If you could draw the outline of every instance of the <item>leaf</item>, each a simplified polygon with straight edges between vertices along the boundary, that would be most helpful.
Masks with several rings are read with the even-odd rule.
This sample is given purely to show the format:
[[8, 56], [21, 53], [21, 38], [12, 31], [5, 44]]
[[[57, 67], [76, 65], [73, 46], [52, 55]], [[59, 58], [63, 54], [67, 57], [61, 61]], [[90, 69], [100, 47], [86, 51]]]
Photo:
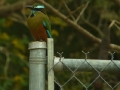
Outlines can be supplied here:
[[9, 27], [12, 25], [13, 25], [13, 21], [9, 19], [7, 19], [3, 24], [3, 26], [8, 28]]
[[6, 40], [10, 39], [9, 35], [7, 33], [4, 33], [0, 34], [0, 39], [5, 40]]
[[51, 29], [51, 34], [54, 36], [58, 37], [59, 35], [58, 31], [53, 29], [52, 31]]
[[12, 41], [12, 43], [16, 48], [20, 50], [25, 51], [25, 46], [21, 41], [20, 39], [16, 38]]

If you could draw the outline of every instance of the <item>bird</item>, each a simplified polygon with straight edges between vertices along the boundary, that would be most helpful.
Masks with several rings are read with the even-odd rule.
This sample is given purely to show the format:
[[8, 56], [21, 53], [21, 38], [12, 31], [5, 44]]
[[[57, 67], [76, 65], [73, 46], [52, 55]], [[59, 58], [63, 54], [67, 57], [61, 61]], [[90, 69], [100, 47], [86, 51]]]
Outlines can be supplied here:
[[25, 7], [30, 9], [31, 12], [27, 19], [27, 25], [32, 35], [36, 42], [37, 41], [43, 41], [47, 42], [47, 38], [52, 38], [52, 36], [50, 32], [51, 32], [51, 24], [49, 18], [46, 13], [45, 8], [45, 6], [44, 5], [39, 3], [36, 3], [32, 5], [26, 5]]

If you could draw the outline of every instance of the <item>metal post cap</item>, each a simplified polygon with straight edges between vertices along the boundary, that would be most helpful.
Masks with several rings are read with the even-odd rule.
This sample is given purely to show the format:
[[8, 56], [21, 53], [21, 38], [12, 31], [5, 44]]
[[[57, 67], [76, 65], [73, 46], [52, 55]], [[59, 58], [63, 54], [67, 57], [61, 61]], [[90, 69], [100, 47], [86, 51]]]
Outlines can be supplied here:
[[29, 43], [29, 47], [28, 48], [29, 50], [33, 49], [44, 48], [48, 48], [46, 46], [46, 42], [42, 41], [43, 42], [38, 41], [34, 41], [34, 42]]

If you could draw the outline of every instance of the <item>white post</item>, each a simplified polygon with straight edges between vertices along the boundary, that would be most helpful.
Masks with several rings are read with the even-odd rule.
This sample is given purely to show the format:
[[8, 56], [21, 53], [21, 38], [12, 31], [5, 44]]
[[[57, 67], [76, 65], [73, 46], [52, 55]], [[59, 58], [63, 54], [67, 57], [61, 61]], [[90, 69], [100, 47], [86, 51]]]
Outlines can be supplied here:
[[47, 41], [47, 48], [48, 62], [48, 90], [54, 90], [54, 73], [53, 69], [54, 63], [54, 48], [53, 39], [52, 38], [48, 38]]

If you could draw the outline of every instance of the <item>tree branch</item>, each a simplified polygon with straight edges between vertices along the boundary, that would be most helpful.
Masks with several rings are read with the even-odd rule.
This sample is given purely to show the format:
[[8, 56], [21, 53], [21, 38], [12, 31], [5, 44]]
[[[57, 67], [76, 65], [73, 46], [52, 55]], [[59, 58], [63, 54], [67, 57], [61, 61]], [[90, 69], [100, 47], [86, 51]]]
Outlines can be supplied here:
[[[92, 41], [93, 41], [100, 44], [101, 43], [101, 39], [100, 39], [96, 37], [90, 33], [85, 29], [83, 28], [73, 21], [69, 19], [64, 15], [54, 8], [49, 4], [42, 0], [38, 0], [39, 2], [43, 4], [52, 12], [62, 19], [66, 22], [71, 26], [74, 28], [82, 34], [88, 38]], [[118, 50], [120, 51], [120, 46], [114, 44], [110, 44], [110, 48], [113, 50], [119, 51]]]
[[98, 27], [91, 23], [87, 20], [85, 20], [84, 16], [83, 19], [82, 17], [83, 21], [95, 30], [99, 33], [100, 37], [103, 37], [104, 35], [100, 29]]
[[9, 52], [7, 52], [5, 53], [6, 57], [6, 63], [4, 69], [5, 78], [8, 78], [8, 71], [10, 60]]
[[20, 11], [25, 5], [26, 4], [31, 4], [35, 2], [37, 0], [31, 0], [24, 2], [22, 1], [15, 3], [11, 5], [1, 6], [0, 9], [0, 16], [7, 16], [11, 13], [13, 12]]
[[101, 40], [93, 35], [85, 29], [80, 26], [73, 21], [71, 20], [61, 13], [56, 9], [49, 4], [47, 3], [43, 0], [38, 0], [39, 2], [43, 4], [52, 12], [62, 19], [74, 28], [82, 34], [89, 38], [91, 40], [95, 42], [100, 43], [101, 41]]
[[116, 5], [120, 7], [120, 0], [113, 0]]
[[26, 26], [27, 26], [26, 18], [25, 20], [23, 17], [16, 13], [12, 13], [9, 17], [10, 19], [16, 22], [21, 23]]
[[73, 20], [75, 21], [75, 20], [74, 16], [73, 16], [71, 11], [67, 5], [66, 4], [64, 0], [63, 1], [63, 3], [70, 15]]
[[10, 60], [9, 51], [7, 51], [7, 49], [1, 46], [0, 48], [0, 52], [6, 55], [6, 62], [4, 68], [4, 78], [7, 79], [8, 77], [8, 72], [9, 64]]
[[0, 6], [5, 5], [3, 4], [7, 1], [5, 0], [1, 0], [0, 5]]
[[[43, 0], [36, 0], [36, 1], [32, 0], [31, 1], [23, 2], [18, 2], [8, 6], [2, 6], [0, 9], [0, 14], [1, 16], [5, 15], [9, 15], [7, 14], [12, 12], [21, 10], [23, 7], [24, 3], [29, 4], [33, 3], [37, 1], [41, 3], [43, 4], [52, 12], [62, 19], [71, 26], [79, 32], [88, 38], [90, 39], [88, 40], [94, 41], [96, 43], [100, 44], [101, 43], [101, 39], [98, 38], [93, 35], [85, 29], [83, 28], [79, 25], [65, 16], [65, 15], [61, 13], [56, 9], [49, 4]], [[119, 50], [120, 52], [120, 46], [114, 44], [110, 44], [110, 48], [113, 50]]]
[[119, 30], [120, 30], [120, 26], [117, 25], [120, 25], [120, 22], [119, 22], [115, 20], [111, 20], [111, 22], [115, 22], [112, 24]]
[[77, 23], [81, 16], [83, 14], [89, 3], [90, 2], [87, 2], [82, 10], [79, 14], [75, 21]]

